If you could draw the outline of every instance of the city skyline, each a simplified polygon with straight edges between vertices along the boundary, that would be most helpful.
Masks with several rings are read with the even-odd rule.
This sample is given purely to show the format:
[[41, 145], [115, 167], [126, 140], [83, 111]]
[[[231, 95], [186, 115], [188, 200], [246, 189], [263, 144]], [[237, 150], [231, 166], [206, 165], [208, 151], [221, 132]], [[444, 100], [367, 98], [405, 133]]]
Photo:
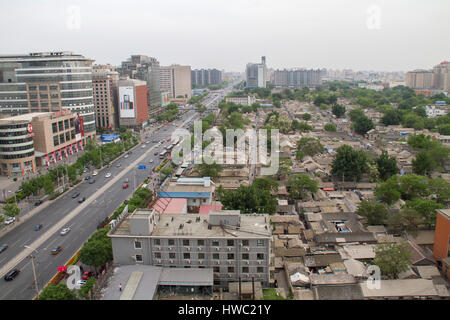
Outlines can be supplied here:
[[[432, 68], [437, 62], [446, 61], [450, 51], [450, 44], [444, 41], [445, 31], [450, 29], [450, 22], [444, 17], [450, 7], [450, 3], [443, 1], [424, 2], [398, 1], [391, 3], [384, 1], [341, 1], [337, 3], [325, 0], [314, 4], [303, 1], [210, 1], [201, 0], [187, 3], [176, 0], [165, 2], [144, 2], [130, 1], [126, 3], [115, 1], [48, 1], [41, 3], [23, 0], [24, 6], [17, 6], [14, 2], [0, 4], [0, 35], [8, 47], [3, 47], [2, 54], [49, 51], [73, 51], [95, 59], [95, 63], [119, 65], [122, 60], [134, 54], [142, 54], [157, 58], [164, 67], [172, 64], [189, 65], [194, 69], [203, 68], [216, 68], [227, 71], [244, 72], [247, 62], [258, 62], [261, 56], [266, 56], [268, 68], [279, 69], [294, 67], [385, 71], [406, 71]], [[416, 50], [419, 41], [421, 50]], [[411, 42], [411, 35], [417, 40]]]

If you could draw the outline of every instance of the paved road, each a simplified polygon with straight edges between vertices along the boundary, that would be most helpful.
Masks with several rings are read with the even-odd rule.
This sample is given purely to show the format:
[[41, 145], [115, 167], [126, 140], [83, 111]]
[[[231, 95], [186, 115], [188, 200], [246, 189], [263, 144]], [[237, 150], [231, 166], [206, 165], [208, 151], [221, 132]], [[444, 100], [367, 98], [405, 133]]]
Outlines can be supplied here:
[[[9, 248], [0, 255], [0, 276], [3, 277], [5, 273], [14, 268], [20, 269], [20, 274], [12, 281], [0, 280], [0, 300], [31, 299], [36, 295], [30, 259], [28, 255], [33, 252], [39, 290], [56, 274], [57, 267], [66, 263], [69, 258], [77, 251], [96, 229], [97, 225], [108, 216], [134, 192], [133, 186], [138, 186], [161, 161], [154, 153], [158, 153], [168, 144], [167, 139], [176, 128], [189, 122], [198, 119], [199, 115], [193, 110], [189, 110], [178, 120], [170, 126], [164, 127], [151, 135], [143, 133], [143, 142], [147, 136], [151, 143], [140, 145], [132, 150], [132, 154], [127, 158], [122, 157], [114, 162], [110, 167], [99, 171], [94, 184], [89, 184], [85, 181], [63, 196], [54, 201], [12, 231], [0, 238], [0, 244], [8, 244]], [[226, 93], [220, 95], [205, 98], [204, 103], [208, 109], [214, 109]], [[51, 256], [51, 250], [58, 245], [63, 248], [59, 254]], [[61, 236], [59, 232], [64, 227], [70, 227], [71, 231], [66, 236]], [[130, 188], [122, 190], [122, 185], [125, 178], [129, 179]], [[138, 163], [147, 165], [147, 170], [137, 170]], [[33, 227], [38, 224], [43, 224], [42, 230], [34, 231]], [[73, 200], [72, 195], [76, 191], [80, 192], [80, 196]], [[86, 197], [86, 202], [78, 204], [79, 197]], [[106, 172], [111, 172], [111, 178], [105, 178]], [[24, 248], [25, 245], [33, 247], [36, 251]], [[150, 141], [165, 141], [162, 145]], [[153, 163], [149, 163], [149, 159], [153, 159]], [[115, 167], [119, 162], [121, 167]], [[33, 243], [38, 244], [34, 248]]]

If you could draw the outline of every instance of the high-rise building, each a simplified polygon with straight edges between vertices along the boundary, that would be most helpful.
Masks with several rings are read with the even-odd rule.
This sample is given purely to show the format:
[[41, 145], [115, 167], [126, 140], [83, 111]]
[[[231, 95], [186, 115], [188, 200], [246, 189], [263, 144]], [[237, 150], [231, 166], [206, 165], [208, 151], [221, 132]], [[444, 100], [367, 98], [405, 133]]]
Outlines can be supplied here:
[[433, 88], [439, 90], [450, 91], [450, 62], [446, 61], [444, 61], [437, 65], [433, 68]]
[[93, 87], [94, 101], [96, 116], [96, 124], [97, 128], [113, 129], [117, 128], [119, 124], [118, 109], [118, 84], [119, 76], [118, 72], [114, 71], [103, 65], [93, 65]]
[[423, 89], [421, 90], [430, 89], [448, 91], [450, 91], [450, 62], [444, 61], [438, 65], [434, 66], [432, 70], [417, 70], [411, 71], [406, 73], [406, 85], [411, 88], [416, 89]]
[[191, 89], [192, 89], [191, 82], [191, 66], [170, 65], [172, 66], [160, 66], [160, 79], [161, 91], [166, 91], [170, 92], [171, 98], [176, 98], [180, 97], [185, 98], [191, 98], [192, 94]]
[[140, 129], [149, 119], [148, 115], [147, 82], [135, 79], [130, 79], [125, 77], [121, 77], [118, 83], [119, 91], [119, 125], [136, 129]]
[[41, 52], [24, 55], [6, 55], [0, 56], [0, 113], [4, 115], [17, 115], [35, 112], [53, 112], [67, 110], [78, 114], [83, 118], [84, 142], [95, 136], [95, 109], [93, 101], [92, 76], [92, 60], [71, 52]]
[[258, 87], [265, 88], [266, 86], [266, 77], [267, 75], [266, 60], [264, 55], [261, 59], [261, 63], [248, 63], [246, 69], [246, 86], [249, 88], [253, 88]]
[[443, 275], [447, 280], [450, 280], [450, 209], [437, 209], [436, 222], [434, 237], [433, 254], [434, 259], [437, 261]]
[[275, 70], [272, 75], [271, 81], [274, 86], [277, 87], [300, 88], [305, 87], [314, 87], [318, 86], [322, 84], [322, 71], [318, 69], [319, 70], [308, 70], [304, 69], [292, 70]]
[[132, 55], [129, 59], [123, 62], [118, 70], [120, 76], [127, 76], [132, 79], [136, 79], [146, 81], [148, 94], [148, 113], [150, 118], [153, 119], [164, 110], [161, 105], [160, 67], [159, 61], [155, 58], [144, 55]]
[[220, 70], [216, 69], [197, 69], [191, 71], [191, 82], [193, 86], [203, 86], [216, 85], [221, 83], [222, 81], [222, 73]]

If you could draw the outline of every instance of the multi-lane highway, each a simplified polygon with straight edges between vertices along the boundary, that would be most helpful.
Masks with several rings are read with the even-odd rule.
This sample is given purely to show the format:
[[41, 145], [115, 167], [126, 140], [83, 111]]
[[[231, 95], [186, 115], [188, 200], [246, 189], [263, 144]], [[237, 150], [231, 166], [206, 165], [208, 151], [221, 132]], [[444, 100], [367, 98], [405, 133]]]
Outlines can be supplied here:
[[[129, 198], [137, 186], [145, 180], [150, 174], [152, 169], [162, 161], [157, 154], [168, 144], [167, 140], [175, 129], [198, 119], [199, 115], [192, 108], [170, 125], [157, 130], [151, 134], [143, 134], [143, 141], [149, 141], [149, 144], [142, 144], [135, 148], [128, 157], [122, 156], [111, 164], [110, 168], [105, 168], [99, 171], [94, 185], [84, 181], [63, 196], [53, 201], [33, 216], [10, 232], [0, 238], [0, 244], [8, 244], [9, 248], [0, 254], [0, 274], [2, 278], [9, 270], [16, 268], [20, 270], [20, 274], [12, 281], [7, 282], [0, 279], [0, 299], [31, 299], [36, 295], [30, 258], [31, 253], [35, 256], [34, 260], [38, 285], [39, 290], [56, 274], [57, 267], [64, 264], [82, 245], [96, 229], [97, 225], [113, 212], [123, 201]], [[222, 92], [208, 95], [202, 103], [209, 109], [214, 109], [228, 91], [224, 89]], [[63, 248], [59, 254], [52, 256], [51, 251], [56, 245]], [[64, 236], [60, 235], [60, 230], [65, 227], [70, 227], [71, 231]], [[122, 189], [123, 181], [128, 178], [130, 188]], [[44, 225], [40, 230], [34, 232], [34, 226], [38, 224]], [[145, 164], [148, 169], [142, 170], [138, 169], [139, 164]], [[86, 201], [82, 203], [77, 203], [80, 197], [86, 197]], [[73, 192], [79, 192], [80, 196], [72, 199]], [[111, 172], [111, 177], [105, 178], [107, 172]], [[159, 141], [164, 141], [160, 146]], [[32, 248], [28, 250], [25, 246]]]

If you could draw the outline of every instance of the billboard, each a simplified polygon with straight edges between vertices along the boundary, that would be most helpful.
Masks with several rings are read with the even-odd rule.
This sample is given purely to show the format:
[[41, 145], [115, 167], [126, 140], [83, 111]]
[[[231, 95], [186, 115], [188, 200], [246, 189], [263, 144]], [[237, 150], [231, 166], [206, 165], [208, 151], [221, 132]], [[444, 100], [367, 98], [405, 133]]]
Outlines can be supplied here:
[[80, 141], [84, 135], [83, 121], [83, 117], [77, 113], [76, 113], [74, 117], [74, 118], [75, 133], [76, 141]]
[[125, 87], [119, 87], [120, 111], [119, 109], [121, 119], [122, 118], [135, 118], [134, 92], [134, 87], [132, 86], [127, 86]]

